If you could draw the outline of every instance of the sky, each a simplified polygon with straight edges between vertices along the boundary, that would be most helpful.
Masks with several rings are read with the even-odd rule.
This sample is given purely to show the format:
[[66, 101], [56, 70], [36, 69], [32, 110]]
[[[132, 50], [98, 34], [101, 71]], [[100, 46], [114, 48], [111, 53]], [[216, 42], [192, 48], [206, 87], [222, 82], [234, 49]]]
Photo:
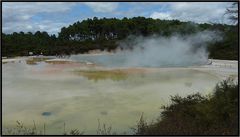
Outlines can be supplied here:
[[128, 17], [143, 16], [148, 18], [161, 19], [169, 20], [176, 19], [183, 21], [190, 21], [198, 23], [220, 23], [229, 24], [229, 20], [224, 15], [226, 9], [232, 5], [232, 2], [2, 2], [2, 29], [3, 33], [21, 32], [19, 31], [28, 32], [45, 31], [51, 34], [58, 34], [62, 27], [70, 25], [77, 21], [81, 21], [88, 18], [99, 17], [99, 18], [108, 17], [106, 18], [114, 17], [119, 18]]

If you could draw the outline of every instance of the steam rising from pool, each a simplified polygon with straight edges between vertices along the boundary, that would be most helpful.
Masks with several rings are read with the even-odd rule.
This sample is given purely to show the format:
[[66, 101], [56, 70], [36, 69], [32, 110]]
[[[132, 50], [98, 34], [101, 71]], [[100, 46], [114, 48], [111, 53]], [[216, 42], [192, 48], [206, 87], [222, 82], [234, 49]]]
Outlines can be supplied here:
[[[126, 50], [118, 49], [116, 53], [112, 54], [104, 54], [96, 56], [86, 55], [73, 55], [70, 57], [72, 60], [83, 61], [88, 61], [105, 66], [110, 67], [173, 67], [186, 66], [199, 65], [206, 64], [208, 60], [208, 53], [206, 49], [208, 43], [212, 43], [221, 40], [221, 38], [218, 32], [208, 31], [204, 31], [196, 33], [189, 35], [181, 35], [177, 34], [167, 37], [156, 35], [151, 36], [147, 37], [142, 37], [130, 36], [126, 39], [118, 43], [121, 48]], [[128, 50], [130, 46], [131, 50]]]

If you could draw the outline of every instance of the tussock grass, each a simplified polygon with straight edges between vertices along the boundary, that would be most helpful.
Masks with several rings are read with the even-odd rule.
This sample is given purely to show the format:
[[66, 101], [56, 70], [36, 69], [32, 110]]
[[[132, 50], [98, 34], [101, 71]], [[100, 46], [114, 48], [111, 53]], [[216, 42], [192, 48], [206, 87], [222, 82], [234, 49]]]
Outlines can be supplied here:
[[[33, 121], [33, 125], [32, 127], [28, 127], [24, 126], [23, 122], [19, 121], [16, 121], [16, 127], [14, 128], [6, 128], [2, 129], [2, 134], [5, 135], [48, 135], [47, 130], [48, 128], [45, 123], [41, 126], [39, 126], [38, 129], [35, 123], [35, 121]], [[63, 130], [62, 134], [60, 132], [60, 135], [82, 135], [84, 134], [84, 131], [81, 131], [77, 129], [71, 129], [70, 131], [66, 131], [66, 125], [67, 124], [63, 123]]]

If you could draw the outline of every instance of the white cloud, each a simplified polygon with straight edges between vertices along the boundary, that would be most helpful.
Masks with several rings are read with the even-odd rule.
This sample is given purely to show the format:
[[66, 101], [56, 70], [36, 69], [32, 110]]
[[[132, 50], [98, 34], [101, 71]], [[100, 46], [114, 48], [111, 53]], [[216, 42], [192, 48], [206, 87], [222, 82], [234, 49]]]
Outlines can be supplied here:
[[167, 12], [169, 13], [159, 12], [154, 12], [149, 16], [153, 18], [166, 19], [176, 19], [184, 21], [191, 21], [201, 23], [206, 23], [204, 22], [210, 23], [208, 22], [221, 23], [227, 23], [225, 18], [224, 15], [225, 12], [227, 7], [228, 7], [233, 3], [227, 2], [178, 2], [174, 3], [168, 3], [170, 7], [170, 11]]
[[163, 13], [157, 12], [153, 12], [150, 16], [151, 18], [156, 19], [170, 20], [172, 19], [172, 18], [170, 14], [171, 13]]
[[[71, 7], [75, 5], [75, 3], [54, 2], [3, 2], [2, 4], [2, 8], [3, 14], [2, 12], [3, 20], [3, 32], [5, 33], [9, 33], [21, 31], [27, 31], [34, 32], [37, 30], [43, 31], [47, 31], [50, 33], [56, 33], [56, 30], [59, 30], [59, 27], [63, 27], [61, 25], [65, 24], [60, 22], [46, 21], [39, 21], [41, 22], [33, 21], [31, 18], [35, 15], [39, 13], [62, 13], [67, 11], [71, 9]], [[45, 25], [46, 27], [41, 27]]]
[[42, 31], [46, 31], [50, 34], [59, 34], [57, 33], [61, 31], [60, 30], [63, 26], [70, 25], [66, 23], [61, 23], [48, 20], [44, 20], [44, 21], [37, 22], [27, 21], [19, 23], [9, 23], [7, 26], [3, 27], [3, 32], [6, 33], [18, 32], [22, 31], [27, 32], [33, 32], [33, 33], [37, 31], [37, 30]]
[[8, 12], [14, 13], [19, 12], [27, 13], [31, 14], [43, 12], [49, 12], [47, 13], [54, 12], [63, 12], [68, 10], [76, 3], [72, 3], [56, 2], [3, 2], [2, 7], [3, 5], [3, 12], [7, 13]]
[[[141, 16], [164, 19], [170, 20], [171, 19], [177, 19], [185, 21], [204, 22], [212, 22], [223, 23], [227, 19], [222, 16], [225, 12], [226, 8], [231, 6], [232, 2], [211, 2], [213, 3], [205, 2], [158, 2], [156, 3], [144, 2], [143, 3], [139, 2], [129, 3], [128, 4], [125, 10], [123, 7], [119, 8], [122, 3], [112, 2], [83, 2], [79, 3], [73, 2], [2, 2], [2, 19], [3, 26], [2, 28], [4, 33], [10, 33], [18, 31], [29, 31], [34, 32], [37, 30], [46, 31], [50, 33], [56, 33], [63, 26], [67, 25], [68, 20], [60, 19], [68, 16], [68, 12], [71, 11], [72, 7], [76, 5], [82, 5], [87, 6], [96, 13], [92, 14], [82, 15], [78, 18], [76, 16], [76, 19], [84, 18], [92, 16], [111, 17], [128, 17]], [[160, 10], [155, 10], [157, 6]], [[43, 12], [46, 16], [41, 16]], [[54, 17], [58, 18], [56, 21]], [[65, 16], [61, 16], [64, 14]], [[88, 10], [85, 11], [88, 12]]]
[[[47, 13], [48, 15], [57, 13], [55, 14], [58, 16], [70, 10], [74, 6], [80, 3], [72, 2], [3, 2], [2, 6], [3, 23], [3, 32], [5, 33], [9, 33], [21, 31], [28, 32], [26, 31], [35, 32], [36, 30], [45, 31], [46, 31], [51, 34], [56, 33], [61, 30], [59, 29], [65, 25], [66, 25], [66, 23], [60, 22], [47, 18], [48, 19], [41, 18], [40, 21], [33, 19], [35, 17], [41, 17], [37, 14], [43, 13]], [[80, 4], [84, 4], [90, 7], [93, 11], [98, 12], [103, 12], [103, 13], [115, 11], [118, 6], [118, 3], [103, 2], [99, 3], [89, 2], [85, 2], [87, 3], [82, 3]]]
[[107, 12], [112, 12], [116, 10], [118, 6], [118, 3], [114, 2], [85, 2], [84, 4], [90, 7], [95, 12], [104, 12], [102, 13]]

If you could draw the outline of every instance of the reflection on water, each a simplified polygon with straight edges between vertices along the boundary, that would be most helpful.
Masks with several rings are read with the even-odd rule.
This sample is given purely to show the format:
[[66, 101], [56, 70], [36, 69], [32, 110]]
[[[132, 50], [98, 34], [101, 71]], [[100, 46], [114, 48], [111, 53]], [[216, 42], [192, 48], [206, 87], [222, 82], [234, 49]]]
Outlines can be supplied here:
[[[131, 132], [130, 128], [134, 126], [143, 112], [148, 121], [154, 120], [159, 114], [161, 105], [169, 103], [169, 99], [170, 95], [185, 95], [197, 92], [208, 93], [215, 85], [220, 80], [216, 77], [203, 72], [189, 69], [160, 69], [154, 72], [146, 73], [136, 69], [128, 70], [83, 70], [78, 66], [69, 71], [65, 66], [50, 64], [42, 62], [33, 65], [29, 65], [22, 63], [11, 63], [3, 64], [2, 83], [3, 107], [3, 127], [11, 127], [15, 126], [16, 120], [20, 120], [27, 126], [33, 126], [32, 120], [36, 121], [37, 126], [42, 126], [45, 122], [47, 129], [46, 134], [61, 134], [63, 130], [63, 123], [66, 123], [66, 130], [74, 129], [78, 129], [86, 134], [96, 134], [99, 118], [101, 122], [112, 126], [114, 131], [118, 133], [127, 132]], [[62, 71], [48, 71], [51, 70], [60, 70]]]

